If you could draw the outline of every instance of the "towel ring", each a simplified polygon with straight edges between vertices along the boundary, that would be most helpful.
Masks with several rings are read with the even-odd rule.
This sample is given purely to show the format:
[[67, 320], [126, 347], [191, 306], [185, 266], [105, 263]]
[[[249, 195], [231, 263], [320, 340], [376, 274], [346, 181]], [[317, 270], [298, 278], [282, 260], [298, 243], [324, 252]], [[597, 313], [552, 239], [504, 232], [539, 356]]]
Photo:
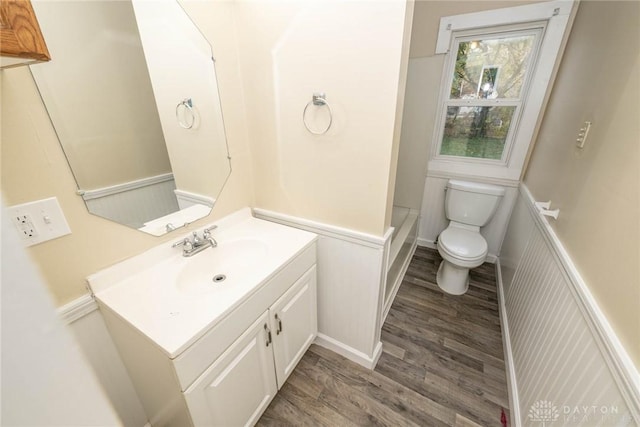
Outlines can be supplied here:
[[[191, 98], [186, 98], [178, 103], [176, 107], [176, 118], [180, 126], [185, 129], [190, 129], [194, 126], [196, 118], [195, 117], [195, 113], [193, 109], [193, 104]], [[183, 121], [180, 117], [180, 108], [181, 106], [185, 107], [185, 112], [188, 112], [191, 117], [190, 123], [186, 121]]]
[[[318, 135], [322, 135], [327, 133], [330, 128], [332, 124], [332, 111], [330, 106], [326, 99], [326, 94], [322, 93], [313, 93], [312, 100], [307, 103], [303, 111], [303, 122], [306, 128], [311, 134]], [[320, 106], [318, 107], [327, 106], [329, 113], [329, 122], [326, 128], [322, 131], [315, 131], [310, 128], [306, 121], [306, 115], [309, 105]]]

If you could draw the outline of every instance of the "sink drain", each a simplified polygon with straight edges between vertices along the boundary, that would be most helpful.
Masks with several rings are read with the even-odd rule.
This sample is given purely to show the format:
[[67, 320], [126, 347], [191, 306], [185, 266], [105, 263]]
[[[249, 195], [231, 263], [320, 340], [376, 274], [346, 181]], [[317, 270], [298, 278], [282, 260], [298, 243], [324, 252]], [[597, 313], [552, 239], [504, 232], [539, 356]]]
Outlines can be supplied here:
[[212, 280], [213, 280], [214, 283], [219, 283], [225, 280], [226, 279], [226, 275], [222, 274], [217, 274], [219, 275], [215, 275]]

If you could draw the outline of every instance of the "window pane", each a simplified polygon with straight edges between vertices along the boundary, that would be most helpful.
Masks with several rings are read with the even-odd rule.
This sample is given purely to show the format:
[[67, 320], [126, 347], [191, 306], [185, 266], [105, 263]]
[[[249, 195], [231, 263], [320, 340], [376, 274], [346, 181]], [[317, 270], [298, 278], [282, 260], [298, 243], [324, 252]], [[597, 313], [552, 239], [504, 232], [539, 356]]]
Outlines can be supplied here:
[[497, 36], [487, 39], [459, 42], [453, 81], [450, 93], [450, 99], [476, 99], [519, 98], [529, 64], [533, 46], [536, 35], [532, 34], [525, 35], [514, 35], [502, 37]]
[[491, 159], [501, 159], [512, 118], [515, 111], [516, 106], [482, 107], [462, 107], [454, 106], [448, 107], [440, 153], [442, 155], [469, 157]]

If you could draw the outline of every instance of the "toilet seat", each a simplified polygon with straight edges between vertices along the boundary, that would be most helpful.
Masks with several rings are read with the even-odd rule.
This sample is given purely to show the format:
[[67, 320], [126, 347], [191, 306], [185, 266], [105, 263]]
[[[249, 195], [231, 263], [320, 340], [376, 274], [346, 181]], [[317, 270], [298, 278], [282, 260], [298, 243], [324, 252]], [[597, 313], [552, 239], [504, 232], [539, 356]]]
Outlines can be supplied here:
[[488, 246], [486, 241], [480, 233], [476, 231], [472, 231], [462, 228], [450, 226], [442, 232], [438, 238], [438, 248], [444, 258], [451, 257], [452, 261], [462, 267], [462, 264], [474, 264], [475, 267], [483, 262], [488, 252]]

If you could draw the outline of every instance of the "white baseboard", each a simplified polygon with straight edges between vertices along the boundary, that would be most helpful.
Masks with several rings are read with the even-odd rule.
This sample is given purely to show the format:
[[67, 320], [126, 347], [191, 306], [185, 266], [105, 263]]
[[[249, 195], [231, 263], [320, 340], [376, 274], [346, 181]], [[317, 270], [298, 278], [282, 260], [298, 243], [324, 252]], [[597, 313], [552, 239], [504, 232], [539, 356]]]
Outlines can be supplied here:
[[378, 342], [373, 353], [373, 357], [369, 357], [365, 354], [319, 332], [314, 342], [314, 343], [330, 350], [368, 369], [374, 369], [382, 352], [382, 343]]
[[417, 245], [421, 247], [425, 247], [433, 249], [437, 249], [437, 247], [435, 243], [435, 241], [422, 238], [418, 237], [417, 240]]
[[58, 315], [65, 323], [70, 324], [98, 309], [98, 305], [90, 294], [86, 294], [62, 306], [57, 309]]
[[496, 263], [498, 259], [498, 256], [488, 253], [490, 254], [487, 254], [485, 261], [486, 262], [493, 264], [497, 264]]
[[506, 368], [508, 393], [510, 406], [511, 424], [515, 427], [521, 427], [521, 418], [516, 376], [511, 343], [510, 338], [508, 320], [506, 310], [503, 283], [499, 258], [496, 262], [496, 278], [498, 294], [498, 299], [502, 338], [505, 364]]
[[[433, 249], [437, 249], [437, 245], [436, 245], [435, 241], [422, 238], [417, 238], [418, 246], [425, 247]], [[498, 259], [498, 256], [494, 254], [488, 253], [485, 261], [491, 263], [491, 264], [495, 264]]]

